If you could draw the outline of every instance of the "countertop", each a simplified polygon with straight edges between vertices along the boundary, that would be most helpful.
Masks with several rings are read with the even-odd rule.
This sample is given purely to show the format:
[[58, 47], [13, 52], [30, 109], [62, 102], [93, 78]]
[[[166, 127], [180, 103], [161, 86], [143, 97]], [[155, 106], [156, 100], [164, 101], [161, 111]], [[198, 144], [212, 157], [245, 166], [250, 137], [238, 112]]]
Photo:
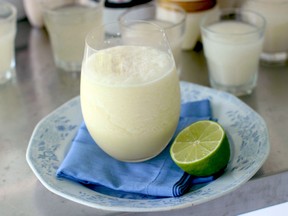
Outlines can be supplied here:
[[[56, 70], [53, 60], [49, 40], [46, 30], [33, 28], [25, 20], [18, 23], [18, 31], [16, 41], [16, 76], [14, 80], [0, 87], [0, 120], [1, 124], [0, 137], [0, 216], [32, 216], [51, 215], [55, 216], [66, 215], [74, 216], [91, 215], [166, 215], [211, 215], [236, 215], [288, 201], [288, 158], [288, 66], [274, 67], [261, 65], [259, 70], [258, 85], [251, 95], [240, 97], [240, 99], [261, 115], [265, 121], [269, 131], [271, 150], [268, 158], [262, 167], [253, 178], [236, 190], [224, 196], [205, 203], [176, 211], [143, 213], [105, 212], [78, 204], [58, 196], [49, 191], [39, 182], [26, 162], [25, 155], [29, 140], [36, 124], [44, 117], [58, 107], [79, 94], [79, 84], [80, 78], [79, 73], [69, 73]], [[182, 52], [183, 64], [183, 72], [180, 79], [207, 86], [209, 85], [206, 62], [202, 50]]]

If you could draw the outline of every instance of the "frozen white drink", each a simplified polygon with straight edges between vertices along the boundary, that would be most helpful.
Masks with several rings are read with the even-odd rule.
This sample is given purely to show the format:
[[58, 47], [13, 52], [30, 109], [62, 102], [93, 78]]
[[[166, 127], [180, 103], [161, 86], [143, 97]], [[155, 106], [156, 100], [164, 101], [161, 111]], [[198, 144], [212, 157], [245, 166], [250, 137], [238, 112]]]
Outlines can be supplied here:
[[122, 45], [98, 51], [90, 56], [85, 62], [82, 67], [81, 84], [81, 106], [85, 122], [91, 135], [98, 145], [107, 153], [120, 160], [127, 161], [139, 161], [154, 157], [164, 149], [170, 140], [176, 128], [178, 122], [180, 109], [180, 93], [178, 75], [177, 75], [174, 62], [170, 55], [160, 50], [151, 47]]

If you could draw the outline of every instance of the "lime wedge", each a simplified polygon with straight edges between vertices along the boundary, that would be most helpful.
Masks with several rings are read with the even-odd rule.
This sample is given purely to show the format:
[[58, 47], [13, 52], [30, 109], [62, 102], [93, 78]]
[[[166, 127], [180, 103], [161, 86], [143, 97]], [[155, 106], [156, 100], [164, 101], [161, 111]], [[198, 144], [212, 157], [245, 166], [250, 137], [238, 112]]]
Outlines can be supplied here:
[[218, 172], [226, 167], [229, 161], [230, 157], [230, 145], [224, 130], [221, 125], [216, 122], [207, 120], [203, 120], [194, 123], [182, 130], [177, 136], [172, 145], [170, 150], [170, 154], [174, 162], [182, 169], [189, 174], [196, 176], [209, 176], [214, 174]]

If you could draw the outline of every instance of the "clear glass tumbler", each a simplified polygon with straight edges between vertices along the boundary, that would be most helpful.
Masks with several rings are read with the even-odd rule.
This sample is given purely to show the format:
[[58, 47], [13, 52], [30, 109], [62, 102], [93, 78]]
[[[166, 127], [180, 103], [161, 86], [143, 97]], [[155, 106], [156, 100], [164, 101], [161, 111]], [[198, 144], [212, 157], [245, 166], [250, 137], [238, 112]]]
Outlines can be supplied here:
[[53, 52], [54, 60], [57, 67], [62, 69], [65, 71], [80, 71], [82, 62], [86, 34], [94, 27], [103, 23], [102, 22], [103, 4], [104, 0], [95, 1], [91, 0], [39, 0], [43, 9], [45, 25], [48, 31]]
[[226, 91], [238, 96], [252, 93], [253, 88], [256, 87], [260, 55], [262, 51], [265, 27], [265, 19], [260, 15], [251, 11], [240, 10], [236, 9], [224, 9], [217, 14], [210, 16], [206, 16], [201, 22], [202, 41], [203, 41], [205, 57], [207, 59], [210, 83], [212, 87], [218, 89]]

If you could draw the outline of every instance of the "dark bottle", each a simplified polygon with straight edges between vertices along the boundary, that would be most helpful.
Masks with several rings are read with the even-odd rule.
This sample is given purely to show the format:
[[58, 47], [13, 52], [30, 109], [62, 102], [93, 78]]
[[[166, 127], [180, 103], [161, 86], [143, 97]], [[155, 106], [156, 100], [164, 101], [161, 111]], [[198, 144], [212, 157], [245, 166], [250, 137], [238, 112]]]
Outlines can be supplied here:
[[117, 21], [119, 16], [129, 8], [135, 6], [143, 4], [145, 4], [152, 1], [153, 0], [105, 0], [105, 4], [103, 18], [104, 23], [114, 22]]

